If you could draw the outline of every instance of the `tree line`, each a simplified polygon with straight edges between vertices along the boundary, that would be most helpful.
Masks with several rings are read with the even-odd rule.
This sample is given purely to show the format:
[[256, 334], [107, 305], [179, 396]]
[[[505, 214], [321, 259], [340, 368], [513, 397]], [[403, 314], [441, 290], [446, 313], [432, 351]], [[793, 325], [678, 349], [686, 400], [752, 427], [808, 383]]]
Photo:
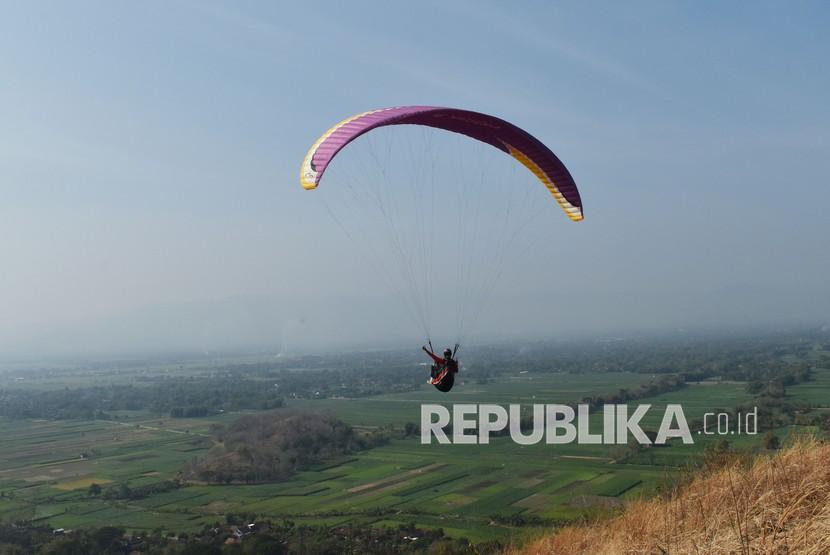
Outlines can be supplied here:
[[126, 555], [133, 553], [148, 555], [326, 555], [336, 553], [357, 553], [369, 555], [433, 555], [494, 555], [502, 552], [505, 546], [497, 541], [473, 544], [467, 539], [448, 538], [441, 529], [431, 530], [418, 528], [414, 523], [390, 527], [346, 526], [331, 528], [320, 526], [298, 525], [291, 521], [273, 522], [266, 520], [257, 522], [250, 528], [246, 524], [216, 523], [193, 533], [165, 533], [161, 530], [144, 533], [127, 533], [124, 529], [110, 526], [56, 534], [50, 527], [27, 524], [0, 524], [0, 555], [22, 555], [32, 553], [44, 555]]

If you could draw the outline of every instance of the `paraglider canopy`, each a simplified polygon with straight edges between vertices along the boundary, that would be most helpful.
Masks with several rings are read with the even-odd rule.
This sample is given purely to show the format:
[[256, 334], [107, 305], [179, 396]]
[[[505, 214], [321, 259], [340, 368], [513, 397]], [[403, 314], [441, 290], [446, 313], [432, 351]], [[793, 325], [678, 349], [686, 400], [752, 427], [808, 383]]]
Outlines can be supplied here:
[[380, 109], [362, 113], [342, 121], [323, 134], [313, 145], [303, 161], [300, 179], [304, 189], [313, 189], [318, 186], [327, 167], [340, 150], [356, 138], [376, 128], [385, 126], [405, 124], [427, 126], [465, 135], [493, 146], [514, 157], [532, 172], [548, 189], [571, 220], [578, 221], [583, 219], [582, 203], [575, 183], [568, 170], [550, 149], [533, 136], [513, 124], [493, 116], [459, 109], [424, 106], [408, 106]]

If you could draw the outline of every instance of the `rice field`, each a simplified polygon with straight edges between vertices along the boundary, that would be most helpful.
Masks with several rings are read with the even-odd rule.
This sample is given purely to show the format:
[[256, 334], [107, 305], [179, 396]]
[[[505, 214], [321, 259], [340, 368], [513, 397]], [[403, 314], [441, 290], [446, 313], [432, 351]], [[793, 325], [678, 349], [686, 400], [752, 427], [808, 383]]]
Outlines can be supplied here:
[[[211, 423], [228, 421], [237, 415], [200, 419], [169, 419], [143, 413], [121, 415], [118, 421], [0, 421], [0, 519], [7, 521], [29, 519], [56, 527], [73, 528], [109, 524], [137, 530], [191, 531], [224, 519], [229, 512], [333, 526], [346, 523], [379, 526], [413, 522], [423, 527], [442, 528], [446, 534], [478, 541], [512, 537], [533, 532], [534, 526], [515, 527], [518, 516], [544, 528], [601, 511], [613, 510], [623, 501], [653, 494], [660, 485], [677, 479], [716, 437], [695, 437], [696, 445], [686, 446], [677, 443], [648, 449], [630, 458], [624, 445], [517, 445], [507, 437], [494, 438], [489, 445], [422, 445], [417, 437], [397, 441], [298, 473], [289, 482], [252, 485], [192, 485], [134, 500], [118, 500], [89, 495], [93, 482], [105, 488], [123, 483], [133, 488], [174, 479], [184, 463], [208, 449], [204, 441]], [[330, 411], [352, 425], [366, 428], [420, 422], [420, 403], [557, 403], [640, 384], [651, 377], [626, 373], [583, 375], [522, 373], [488, 385], [461, 384], [451, 395], [443, 395], [426, 386], [413, 392], [362, 399], [295, 400], [292, 406]], [[750, 399], [742, 383], [692, 384], [680, 390], [636, 402], [652, 404], [655, 412], [643, 420], [644, 428], [656, 428], [666, 403], [680, 403], [690, 420], [720, 407], [729, 408]], [[818, 387], [830, 398], [829, 371], [803, 392], [819, 400]], [[758, 445], [761, 436], [729, 438], [738, 445]], [[600, 415], [593, 415], [590, 426], [601, 430]]]

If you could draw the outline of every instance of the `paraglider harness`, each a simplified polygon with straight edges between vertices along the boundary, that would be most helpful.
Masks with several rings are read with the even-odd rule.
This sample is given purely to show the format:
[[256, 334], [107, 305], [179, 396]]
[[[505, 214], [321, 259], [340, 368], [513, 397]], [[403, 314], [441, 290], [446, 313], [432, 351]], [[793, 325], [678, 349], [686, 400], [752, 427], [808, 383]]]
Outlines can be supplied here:
[[[450, 362], [445, 362], [441, 364], [435, 362], [431, 367], [431, 378], [427, 381], [441, 391], [446, 392], [450, 390], [454, 384], [454, 372], [451, 366], [455, 366], [455, 371], [457, 371], [457, 361], [455, 361], [455, 356], [461, 346], [456, 342], [449, 358]], [[430, 340], [428, 340], [430, 351], [434, 353], [434, 349]]]

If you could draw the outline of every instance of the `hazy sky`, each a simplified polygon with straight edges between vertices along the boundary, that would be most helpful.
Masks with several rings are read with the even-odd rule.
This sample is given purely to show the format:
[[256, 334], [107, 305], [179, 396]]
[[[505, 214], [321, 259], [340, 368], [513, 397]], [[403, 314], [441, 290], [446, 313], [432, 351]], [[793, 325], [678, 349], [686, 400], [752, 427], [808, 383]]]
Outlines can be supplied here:
[[391, 344], [421, 340], [420, 332], [397, 306], [394, 295], [366, 279], [365, 271], [337, 239], [338, 230], [316, 200], [298, 186], [299, 165], [310, 143], [333, 123], [353, 113], [391, 105], [426, 104], [460, 107], [496, 114], [525, 128], [552, 147], [570, 168], [582, 192], [587, 219], [574, 225], [558, 213], [550, 237], [527, 263], [520, 282], [509, 280], [499, 288], [480, 336], [541, 336], [577, 332], [830, 321], [830, 108], [830, 6], [824, 2], [771, 3], [675, 2], [608, 3], [492, 2], [106, 2], [2, 2], [0, 20], [0, 357], [147, 350], [261, 348], [299, 352], [313, 347]]

